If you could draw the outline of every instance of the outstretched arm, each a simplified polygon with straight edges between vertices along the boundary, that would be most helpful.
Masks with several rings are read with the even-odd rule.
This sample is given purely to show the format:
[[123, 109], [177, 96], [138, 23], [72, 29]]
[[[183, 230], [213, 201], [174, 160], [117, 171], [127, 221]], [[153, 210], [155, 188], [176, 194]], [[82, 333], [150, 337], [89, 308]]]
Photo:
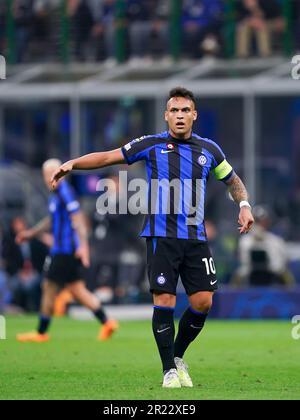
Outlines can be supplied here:
[[58, 180], [65, 176], [73, 170], [86, 170], [97, 169], [112, 165], [117, 164], [125, 163], [125, 159], [122, 152], [120, 148], [111, 151], [105, 152], [101, 152], [88, 154], [83, 156], [76, 159], [71, 160], [65, 163], [56, 170], [53, 175], [51, 180], [53, 188], [56, 188]]
[[241, 226], [239, 229], [240, 233], [248, 233], [254, 223], [254, 219], [251, 210], [251, 208], [248, 202], [248, 194], [246, 188], [241, 180], [238, 175], [234, 174], [229, 180], [225, 181], [228, 187], [230, 194], [235, 202], [240, 205], [240, 210], [238, 222]]

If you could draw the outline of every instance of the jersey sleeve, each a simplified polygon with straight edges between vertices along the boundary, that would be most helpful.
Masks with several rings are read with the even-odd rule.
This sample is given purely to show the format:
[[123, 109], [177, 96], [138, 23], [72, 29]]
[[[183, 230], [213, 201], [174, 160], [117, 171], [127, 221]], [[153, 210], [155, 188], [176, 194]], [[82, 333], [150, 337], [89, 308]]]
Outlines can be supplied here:
[[59, 192], [60, 192], [61, 199], [62, 199], [69, 214], [73, 214], [77, 213], [80, 209], [80, 204], [78, 200], [72, 187], [66, 182], [64, 182]]
[[143, 137], [135, 139], [130, 142], [122, 147], [121, 150], [126, 161], [128, 165], [130, 165], [136, 162], [141, 160], [145, 160], [148, 154], [148, 152], [150, 148], [153, 144], [151, 136], [143, 136]]
[[233, 168], [232, 167], [226, 159], [226, 157], [224, 153], [220, 147], [215, 143], [213, 143], [213, 146], [211, 150], [213, 155], [212, 166], [211, 170], [213, 173], [216, 179], [221, 181], [225, 181], [231, 177], [234, 172]]

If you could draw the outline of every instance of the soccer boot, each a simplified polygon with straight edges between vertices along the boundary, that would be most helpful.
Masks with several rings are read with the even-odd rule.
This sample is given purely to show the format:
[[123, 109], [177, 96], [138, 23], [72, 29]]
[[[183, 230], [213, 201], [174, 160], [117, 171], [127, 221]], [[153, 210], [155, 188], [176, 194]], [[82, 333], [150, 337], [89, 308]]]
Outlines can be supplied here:
[[105, 341], [109, 339], [112, 335], [119, 327], [118, 321], [111, 319], [107, 321], [106, 322], [101, 328], [100, 332], [98, 336], [98, 340], [103, 341]]
[[47, 334], [41, 334], [37, 332], [28, 332], [30, 333], [26, 333], [18, 334], [16, 338], [17, 340], [17, 341], [25, 343], [25, 342], [29, 342], [42, 343], [47, 342], [50, 340], [50, 336]]
[[179, 377], [176, 369], [174, 368], [169, 370], [164, 374], [164, 375], [162, 387], [165, 388], [181, 388], [181, 385]]
[[193, 384], [191, 379], [188, 373], [188, 367], [186, 363], [181, 358], [177, 357], [175, 357], [174, 360], [176, 365], [179, 378], [180, 382], [182, 387], [193, 387]]

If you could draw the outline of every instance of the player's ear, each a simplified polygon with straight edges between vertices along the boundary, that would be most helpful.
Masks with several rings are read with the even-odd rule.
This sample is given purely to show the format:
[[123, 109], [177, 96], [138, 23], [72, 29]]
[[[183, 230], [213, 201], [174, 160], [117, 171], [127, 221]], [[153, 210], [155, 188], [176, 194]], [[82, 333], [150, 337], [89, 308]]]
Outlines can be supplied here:
[[196, 110], [193, 112], [193, 120], [196, 121], [197, 120], [198, 114]]
[[165, 120], [167, 123], [168, 119], [168, 114], [166, 110], [165, 112]]

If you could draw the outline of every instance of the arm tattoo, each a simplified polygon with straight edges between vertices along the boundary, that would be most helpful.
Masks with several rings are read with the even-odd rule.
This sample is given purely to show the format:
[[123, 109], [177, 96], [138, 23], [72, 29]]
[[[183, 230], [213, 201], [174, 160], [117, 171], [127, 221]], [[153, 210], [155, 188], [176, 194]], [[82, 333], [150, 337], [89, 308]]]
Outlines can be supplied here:
[[237, 175], [234, 175], [227, 183], [229, 191], [232, 197], [236, 203], [240, 203], [242, 201], [248, 201], [248, 194], [245, 186], [241, 180]]

